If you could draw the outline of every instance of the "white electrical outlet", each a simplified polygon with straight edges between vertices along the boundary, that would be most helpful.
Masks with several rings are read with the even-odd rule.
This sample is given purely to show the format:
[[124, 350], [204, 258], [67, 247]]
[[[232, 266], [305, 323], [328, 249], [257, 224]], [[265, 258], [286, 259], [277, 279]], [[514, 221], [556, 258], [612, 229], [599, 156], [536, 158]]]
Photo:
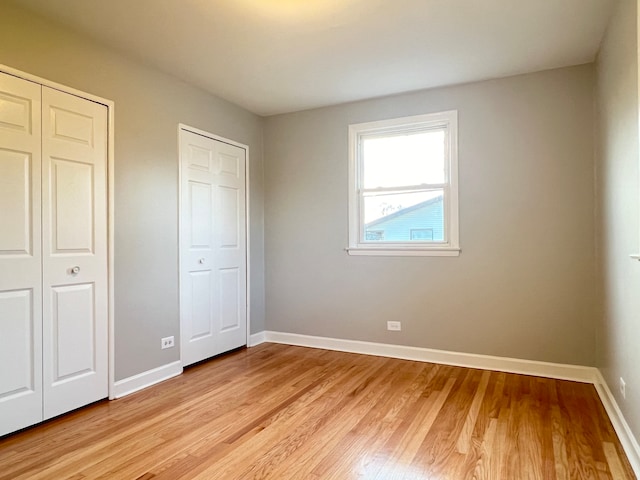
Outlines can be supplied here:
[[388, 321], [387, 324], [387, 330], [392, 331], [401, 331], [401, 322], [399, 321]]
[[623, 399], [626, 399], [626, 384], [623, 378], [621, 376], [619, 385], [620, 391], [621, 394]]
[[174, 338], [174, 336], [168, 336], [170, 337], [165, 337], [161, 339], [161, 349], [165, 349], [174, 347], [175, 343]]

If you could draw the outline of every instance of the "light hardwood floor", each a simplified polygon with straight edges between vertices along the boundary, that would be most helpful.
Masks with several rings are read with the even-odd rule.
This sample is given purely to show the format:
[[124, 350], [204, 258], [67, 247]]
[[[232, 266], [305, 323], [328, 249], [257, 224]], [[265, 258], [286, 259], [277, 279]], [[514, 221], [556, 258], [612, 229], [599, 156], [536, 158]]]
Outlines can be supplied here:
[[631, 479], [635, 477], [592, 385], [519, 375], [264, 343], [256, 348], [237, 351], [186, 370], [183, 375], [123, 399], [99, 403], [22, 432], [0, 439], [0, 479], [263, 479], [483, 479]]

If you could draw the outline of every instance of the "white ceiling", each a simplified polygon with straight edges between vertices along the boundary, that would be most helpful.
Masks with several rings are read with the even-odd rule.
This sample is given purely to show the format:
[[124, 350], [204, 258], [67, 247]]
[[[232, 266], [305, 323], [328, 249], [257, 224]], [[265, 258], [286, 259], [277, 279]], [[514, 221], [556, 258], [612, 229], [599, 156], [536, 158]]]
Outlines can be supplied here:
[[18, 4], [87, 34], [99, 41], [261, 115], [268, 115], [444, 85], [462, 83], [591, 62], [595, 57], [615, 0], [13, 0]]

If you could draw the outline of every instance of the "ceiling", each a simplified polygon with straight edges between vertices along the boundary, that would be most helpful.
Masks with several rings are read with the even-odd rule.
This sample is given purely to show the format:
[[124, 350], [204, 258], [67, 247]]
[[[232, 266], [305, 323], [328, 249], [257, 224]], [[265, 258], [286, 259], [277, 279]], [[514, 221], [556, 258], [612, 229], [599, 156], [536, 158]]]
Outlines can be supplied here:
[[438, 86], [462, 83], [591, 62], [595, 58], [615, 0], [12, 0], [17, 4], [90, 36], [104, 44], [261, 115], [270, 115]]

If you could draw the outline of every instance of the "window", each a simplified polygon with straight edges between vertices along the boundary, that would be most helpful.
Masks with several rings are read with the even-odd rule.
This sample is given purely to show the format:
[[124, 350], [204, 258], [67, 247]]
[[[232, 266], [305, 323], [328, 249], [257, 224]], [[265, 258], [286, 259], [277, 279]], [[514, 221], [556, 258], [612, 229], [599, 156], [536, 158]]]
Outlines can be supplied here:
[[350, 125], [349, 130], [350, 153], [349, 240], [349, 255], [439, 255], [454, 256], [459, 254], [458, 227], [457, 144], [457, 111], [439, 113]]

